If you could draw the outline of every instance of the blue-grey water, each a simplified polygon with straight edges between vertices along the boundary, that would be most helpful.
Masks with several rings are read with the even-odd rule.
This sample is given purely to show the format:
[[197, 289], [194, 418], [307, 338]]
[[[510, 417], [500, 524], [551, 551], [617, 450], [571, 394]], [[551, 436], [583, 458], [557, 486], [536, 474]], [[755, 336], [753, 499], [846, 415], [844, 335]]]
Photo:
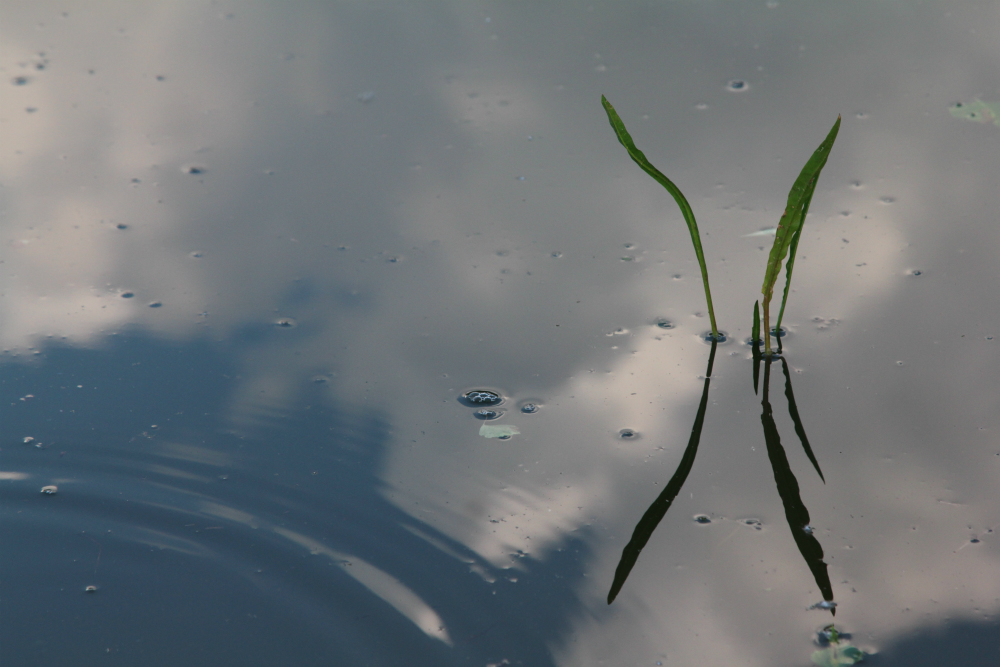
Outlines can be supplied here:
[[[66, 3], [6, 3], [0, 20], [0, 665], [811, 665], [850, 645], [879, 665], [993, 664], [1000, 659], [1000, 405], [1000, 198], [1000, 106], [1000, 12], [994, 3], [593, 2]], [[797, 253], [780, 360], [754, 377], [750, 325], [775, 227], [794, 177], [840, 113], [843, 126], [818, 185]], [[688, 232], [672, 199], [627, 157], [599, 104], [602, 93], [613, 102], [640, 149], [685, 192], [699, 220], [720, 328], [729, 334], [709, 362], [708, 311]], [[611, 605], [606, 600], [641, 518], [659, 515]], [[496, 392], [498, 405], [470, 402], [473, 390]]]

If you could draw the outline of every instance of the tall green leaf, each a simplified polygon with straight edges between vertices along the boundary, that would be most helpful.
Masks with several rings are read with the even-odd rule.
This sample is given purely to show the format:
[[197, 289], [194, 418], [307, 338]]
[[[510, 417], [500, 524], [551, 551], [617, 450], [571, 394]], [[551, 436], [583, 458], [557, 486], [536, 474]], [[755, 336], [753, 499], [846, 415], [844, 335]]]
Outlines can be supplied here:
[[[769, 256], [762, 288], [765, 331], [765, 342], [766, 352], [770, 354], [769, 306], [773, 295], [773, 290], [783, 262], [794, 240], [796, 246], [820, 173], [825, 165], [840, 128], [841, 118], [838, 114], [838, 118], [829, 133], [804, 166], [789, 193], [786, 208], [780, 220]], [[790, 284], [791, 267], [794, 263], [794, 256], [789, 262], [785, 292], [782, 304], [782, 315]]]
[[636, 147], [624, 124], [611, 103], [602, 94], [602, 103], [619, 141], [626, 149], [630, 157], [648, 174], [665, 188], [672, 196], [678, 205], [686, 223], [690, 234], [702, 275], [713, 338], [718, 339], [718, 332], [710, 290], [707, 267], [700, 239], [700, 235], [693, 211], [687, 200], [678, 187], [648, 161], [644, 154]]

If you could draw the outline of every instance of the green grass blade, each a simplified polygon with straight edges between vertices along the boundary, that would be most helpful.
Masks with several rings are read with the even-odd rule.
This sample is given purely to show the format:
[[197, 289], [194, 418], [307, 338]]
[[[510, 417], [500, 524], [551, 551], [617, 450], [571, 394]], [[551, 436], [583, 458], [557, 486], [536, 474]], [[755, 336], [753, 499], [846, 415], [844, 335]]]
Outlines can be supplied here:
[[[762, 288], [765, 335], [765, 348], [767, 356], [771, 355], [769, 310], [775, 284], [785, 258], [793, 241], [797, 241], [820, 173], [825, 165], [840, 128], [841, 118], [839, 114], [837, 119], [829, 133], [804, 166], [789, 193], [785, 211], [782, 215], [776, 231], [775, 240], [769, 255]], [[785, 294], [782, 303], [782, 314], [791, 282], [786, 281]], [[790, 263], [794, 265], [794, 254]]]
[[816, 181], [814, 180], [811, 188], [803, 203], [801, 218], [797, 231], [793, 235], [786, 264], [786, 283], [783, 294], [781, 305], [775, 327], [775, 332], [780, 332], [783, 315], [787, 301], [797, 248], [802, 232], [805, 220], [815, 187]]
[[643, 170], [666, 189], [673, 197], [680, 209], [688, 228], [700, 267], [706, 296], [707, 306], [711, 322], [713, 337], [718, 337], [718, 333], [709, 284], [707, 267], [700, 239], [700, 235], [693, 211], [687, 200], [678, 187], [648, 161], [644, 154], [636, 147], [624, 124], [611, 103], [602, 94], [602, 104], [608, 116], [609, 121], [616, 134], [619, 141], [624, 146], [632, 160], [638, 164]]
[[801, 226], [803, 219], [803, 205], [811, 196], [820, 173], [825, 165], [830, 151], [839, 131], [841, 120], [839, 115], [837, 120], [824, 140], [803, 167], [789, 194], [785, 211], [780, 219], [775, 238], [769, 257], [762, 290], [766, 301], [773, 296], [773, 288], [794, 234]]
[[752, 342], [757, 345], [760, 341], [760, 324], [759, 301], [755, 301], [753, 316], [752, 333]]

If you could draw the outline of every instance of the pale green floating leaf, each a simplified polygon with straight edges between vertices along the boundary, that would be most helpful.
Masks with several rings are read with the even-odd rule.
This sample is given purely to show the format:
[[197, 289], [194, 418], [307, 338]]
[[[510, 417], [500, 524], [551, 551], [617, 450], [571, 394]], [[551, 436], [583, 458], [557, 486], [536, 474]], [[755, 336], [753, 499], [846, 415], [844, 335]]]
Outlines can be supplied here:
[[479, 435], [486, 438], [508, 438], [514, 435], [520, 434], [518, 427], [511, 425], [499, 425], [483, 424], [480, 429]]
[[976, 98], [972, 103], [958, 103], [952, 106], [949, 110], [952, 116], [956, 118], [970, 120], [977, 122], [986, 123], [993, 122], [995, 125], [1000, 126], [1000, 102], [985, 102]]
[[821, 667], [841, 667], [853, 665], [863, 661], [866, 656], [865, 652], [853, 646], [841, 644], [839, 645], [832, 645], [822, 650], [816, 651], [811, 655], [812, 662]]

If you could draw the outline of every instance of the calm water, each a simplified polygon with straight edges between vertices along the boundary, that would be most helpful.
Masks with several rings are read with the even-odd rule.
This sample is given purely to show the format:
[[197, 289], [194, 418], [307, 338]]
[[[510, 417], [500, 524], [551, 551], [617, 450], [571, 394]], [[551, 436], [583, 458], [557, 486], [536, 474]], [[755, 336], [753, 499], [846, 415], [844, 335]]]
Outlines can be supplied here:
[[[999, 112], [1000, 11], [994, 2], [736, 3], [571, 3], [7, 3], [1, 16], [0, 493], [0, 661], [5, 665], [809, 665], [828, 645], [826, 626], [881, 665], [988, 665], [1000, 660], [1000, 290]], [[840, 113], [844, 124], [816, 193], [798, 252], [781, 359], [755, 370], [747, 338], [771, 237], [793, 179]], [[719, 323], [730, 339], [713, 349], [700, 338], [709, 326], [694, 251], [673, 201], [624, 154], [599, 103], [603, 93], [614, 103], [642, 151], [685, 192], [699, 218]], [[496, 392], [499, 403], [466, 400], [472, 390]]]

